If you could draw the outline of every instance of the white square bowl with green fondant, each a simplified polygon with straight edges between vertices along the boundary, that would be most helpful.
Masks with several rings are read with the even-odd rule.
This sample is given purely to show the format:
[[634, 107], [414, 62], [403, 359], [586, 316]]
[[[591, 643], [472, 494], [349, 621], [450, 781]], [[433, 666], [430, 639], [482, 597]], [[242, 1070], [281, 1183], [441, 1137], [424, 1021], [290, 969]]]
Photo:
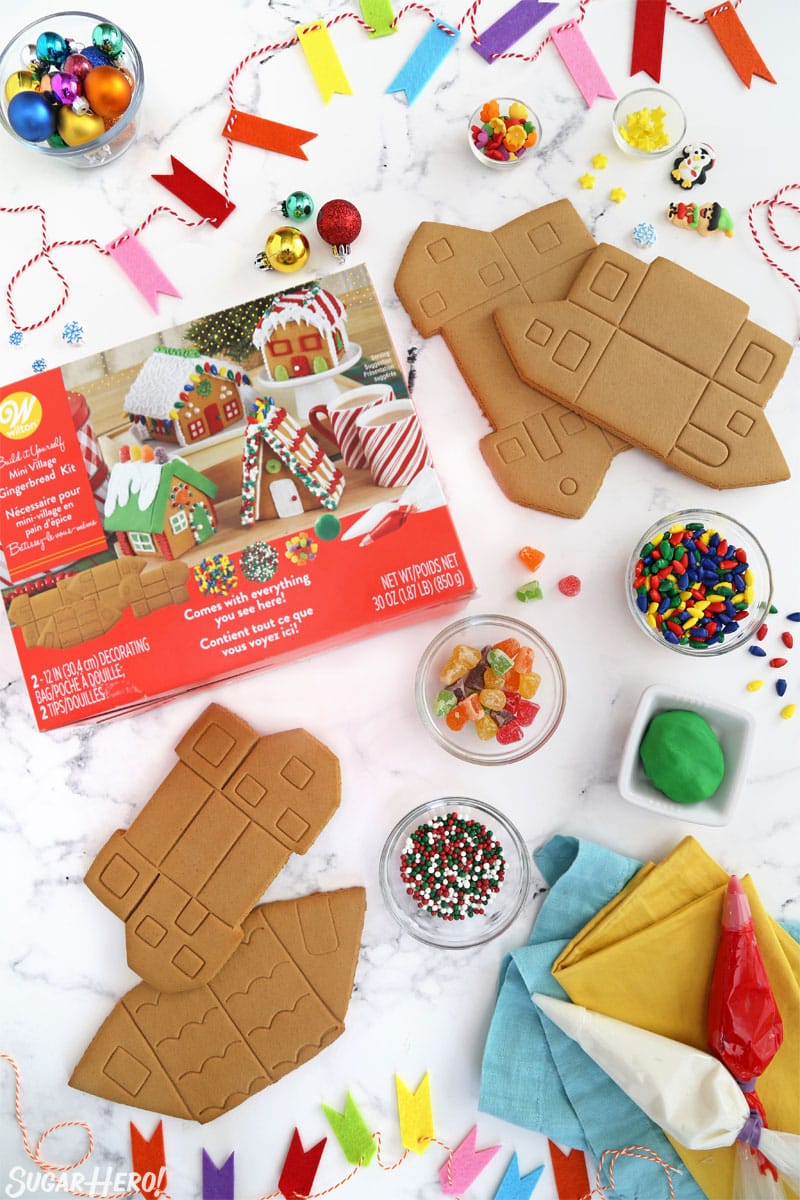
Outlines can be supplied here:
[[[753, 716], [745, 710], [658, 685], [653, 685], [645, 689], [636, 708], [623, 749], [618, 776], [618, 788], [624, 799], [642, 808], [684, 821], [711, 826], [721, 826], [730, 822], [744, 786], [754, 737], [755, 723]], [[725, 762], [724, 777], [714, 794], [707, 799], [692, 803], [680, 803], [672, 800], [656, 788], [645, 773], [639, 752], [640, 745], [651, 720], [662, 712], [688, 709], [704, 718], [712, 728], [721, 746]]]

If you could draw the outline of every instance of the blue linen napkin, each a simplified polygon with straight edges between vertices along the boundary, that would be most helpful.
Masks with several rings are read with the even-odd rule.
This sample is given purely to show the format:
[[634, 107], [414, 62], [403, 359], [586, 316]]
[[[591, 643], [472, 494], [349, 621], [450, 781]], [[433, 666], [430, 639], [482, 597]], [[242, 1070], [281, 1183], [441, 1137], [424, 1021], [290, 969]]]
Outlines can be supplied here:
[[[506, 956], [501, 967], [497, 1000], [484, 1051], [479, 1110], [545, 1134], [555, 1142], [587, 1151], [597, 1160], [605, 1149], [636, 1145], [648, 1147], [681, 1172], [672, 1176], [676, 1200], [703, 1200], [704, 1194], [684, 1166], [664, 1134], [571, 1039], [539, 1013], [530, 997], [535, 990], [562, 999], [570, 999], [550, 974], [553, 962], [568, 943], [602, 907], [614, 898], [641, 867], [641, 863], [581, 839], [557, 835], [534, 853], [534, 860], [550, 888], [535, 921], [528, 944]], [[666, 1191], [657, 1166], [642, 1160], [627, 1157], [615, 1163], [615, 1200], [650, 1200]]]

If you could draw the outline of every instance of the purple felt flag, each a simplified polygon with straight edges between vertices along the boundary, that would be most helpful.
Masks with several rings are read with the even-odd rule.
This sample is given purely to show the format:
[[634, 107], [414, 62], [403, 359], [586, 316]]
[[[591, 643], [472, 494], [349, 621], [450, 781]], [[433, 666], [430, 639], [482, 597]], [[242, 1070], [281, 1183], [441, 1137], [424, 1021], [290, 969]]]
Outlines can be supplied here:
[[519, 1], [472, 42], [473, 48], [491, 65], [499, 55], [505, 52], [553, 10], [558, 7], [558, 3], [547, 0], [517, 0]]
[[231, 1153], [223, 1165], [219, 1169], [204, 1148], [202, 1154], [202, 1200], [234, 1200], [234, 1189], [235, 1185], [234, 1174], [234, 1152]]

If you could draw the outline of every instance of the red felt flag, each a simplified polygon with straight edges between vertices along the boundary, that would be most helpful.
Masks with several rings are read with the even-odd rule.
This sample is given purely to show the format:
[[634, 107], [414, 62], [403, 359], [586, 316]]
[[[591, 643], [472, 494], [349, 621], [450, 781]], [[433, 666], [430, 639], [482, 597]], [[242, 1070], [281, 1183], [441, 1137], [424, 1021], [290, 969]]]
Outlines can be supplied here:
[[584, 1153], [575, 1149], [571, 1150], [566, 1155], [548, 1138], [548, 1143], [559, 1200], [580, 1200], [591, 1192]]
[[737, 13], [729, 1], [725, 1], [708, 10], [704, 14], [711, 30], [745, 86], [749, 88], [754, 75], [776, 84], [776, 81], [766, 66]]
[[233, 203], [175, 157], [170, 155], [172, 174], [153, 174], [152, 178], [216, 227], [219, 227], [235, 208]]
[[131, 1151], [133, 1170], [137, 1178], [137, 1185], [144, 1200], [158, 1200], [167, 1191], [167, 1179], [163, 1131], [163, 1122], [160, 1120], [149, 1140], [145, 1138], [131, 1121], [130, 1126]]
[[667, 0], [637, 0], [635, 16], [630, 75], [643, 71], [656, 81], [660, 83], [662, 60], [663, 42]]
[[287, 1155], [282, 1169], [278, 1185], [279, 1193], [287, 1200], [295, 1200], [295, 1196], [306, 1196], [311, 1193], [320, 1159], [327, 1140], [323, 1137], [316, 1145], [305, 1151], [298, 1131], [295, 1127]]

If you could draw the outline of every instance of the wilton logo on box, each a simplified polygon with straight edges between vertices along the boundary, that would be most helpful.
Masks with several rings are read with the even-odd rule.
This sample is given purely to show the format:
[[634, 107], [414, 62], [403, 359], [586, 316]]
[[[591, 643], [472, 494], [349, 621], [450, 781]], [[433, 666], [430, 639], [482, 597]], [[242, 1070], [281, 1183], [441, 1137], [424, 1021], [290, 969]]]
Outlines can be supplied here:
[[35, 432], [42, 420], [42, 407], [38, 398], [30, 392], [19, 391], [10, 394], [0, 401], [0, 433], [10, 439], [15, 440], [25, 439]]
[[59, 1194], [88, 1195], [100, 1200], [105, 1196], [118, 1195], [142, 1195], [156, 1197], [166, 1194], [166, 1168], [162, 1167], [156, 1172], [114, 1171], [97, 1167], [89, 1174], [72, 1171], [57, 1176], [31, 1171], [21, 1165], [12, 1167], [8, 1172], [8, 1179], [3, 1192], [4, 1196], [14, 1198], [25, 1197], [37, 1194]]

